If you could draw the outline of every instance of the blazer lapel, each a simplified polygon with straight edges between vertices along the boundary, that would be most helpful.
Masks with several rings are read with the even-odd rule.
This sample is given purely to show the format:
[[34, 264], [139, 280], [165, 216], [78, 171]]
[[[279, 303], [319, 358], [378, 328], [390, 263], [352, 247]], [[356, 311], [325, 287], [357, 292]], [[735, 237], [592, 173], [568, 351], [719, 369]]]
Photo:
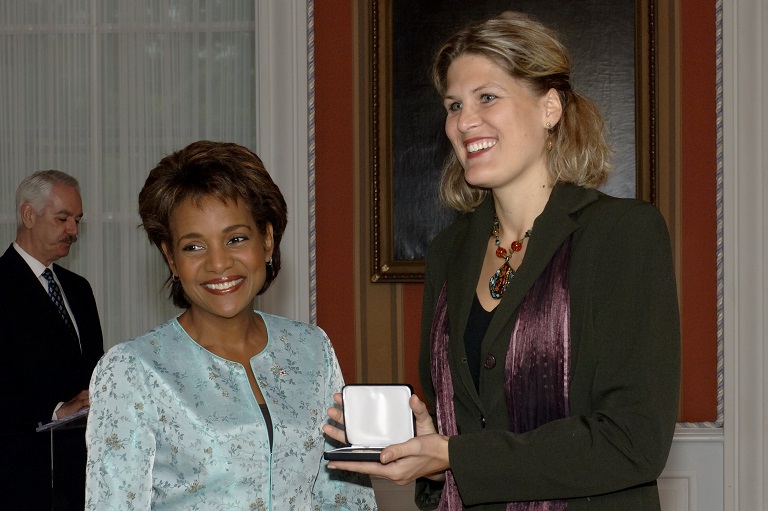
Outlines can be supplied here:
[[452, 366], [456, 368], [464, 388], [480, 407], [479, 398], [467, 365], [461, 361], [465, 356], [464, 336], [470, 311], [488, 240], [491, 232], [493, 211], [493, 199], [489, 196], [469, 218], [469, 225], [463, 240], [457, 240], [456, 253], [448, 265], [448, 315], [450, 323], [449, 350], [448, 356], [452, 359]]
[[[535, 222], [523, 264], [518, 268], [496, 310], [484, 338], [482, 359], [496, 342], [508, 344], [509, 338], [500, 338], [500, 334], [516, 317], [515, 311], [567, 237], [580, 227], [573, 214], [598, 199], [598, 191], [567, 184], [557, 184], [553, 190], [545, 209]], [[465, 356], [464, 335], [488, 240], [491, 233], [494, 204], [492, 197], [488, 197], [469, 218], [469, 226], [462, 239], [457, 239], [456, 251], [448, 265], [448, 315], [450, 322], [449, 355], [465, 390], [478, 406], [482, 406], [468, 367], [461, 359]]]
[[[560, 184], [555, 186], [544, 210], [534, 223], [523, 263], [513, 277], [495, 312], [485, 336], [483, 345], [485, 351], [516, 316], [515, 312], [530, 289], [548, 265], [555, 253], [565, 241], [580, 226], [572, 215], [587, 205], [597, 200], [599, 194], [594, 190], [586, 189], [567, 184]], [[508, 342], [508, 339], [502, 339], [498, 342]]]
[[36, 321], [43, 321], [50, 325], [56, 325], [60, 327], [61, 335], [66, 335], [66, 326], [53, 303], [37, 277], [24, 260], [11, 245], [3, 256], [7, 259], [11, 271], [7, 272], [8, 285], [16, 289], [19, 295], [19, 303], [24, 304], [24, 314], [28, 315]]
[[484, 254], [490, 234], [490, 227], [492, 223], [493, 199], [490, 197], [482, 203], [470, 218], [469, 226], [464, 239], [457, 243], [457, 252], [449, 264], [448, 293], [448, 310], [451, 321], [451, 338], [462, 338], [467, 324], [468, 317], [482, 265]]

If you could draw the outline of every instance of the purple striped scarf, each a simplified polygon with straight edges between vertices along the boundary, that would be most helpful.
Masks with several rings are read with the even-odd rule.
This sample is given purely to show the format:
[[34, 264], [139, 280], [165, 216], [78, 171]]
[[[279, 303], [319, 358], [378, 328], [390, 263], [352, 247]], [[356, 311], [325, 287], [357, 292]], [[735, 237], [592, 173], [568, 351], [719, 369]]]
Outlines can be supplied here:
[[[511, 335], [505, 363], [505, 394], [511, 432], [522, 433], [569, 415], [568, 392], [570, 377], [570, 306], [568, 288], [568, 278], [571, 244], [569, 239], [558, 250], [543, 273], [528, 292], [520, 306], [516, 322]], [[453, 404], [454, 394], [448, 359], [449, 322], [447, 312], [447, 285], [444, 284], [438, 299], [431, 329], [431, 372], [436, 395], [436, 410], [439, 433], [450, 436], [458, 434]], [[437, 511], [460, 511], [463, 506], [456, 483], [449, 468], [439, 506]], [[508, 502], [506, 511], [563, 511], [568, 504], [562, 500]]]

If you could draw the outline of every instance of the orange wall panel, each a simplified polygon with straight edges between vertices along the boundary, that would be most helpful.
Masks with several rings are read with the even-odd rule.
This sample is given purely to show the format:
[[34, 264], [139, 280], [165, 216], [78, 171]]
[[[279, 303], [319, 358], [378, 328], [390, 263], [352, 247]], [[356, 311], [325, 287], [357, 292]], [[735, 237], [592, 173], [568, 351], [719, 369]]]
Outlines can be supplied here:
[[315, 50], [315, 75], [316, 219], [317, 321], [330, 337], [347, 382], [355, 382], [354, 277], [353, 194], [353, 80], [353, 63], [352, 4], [347, 0], [323, 0], [314, 4]]
[[681, 2], [682, 84], [682, 252], [682, 318], [683, 360], [681, 413], [685, 422], [715, 421], [717, 417], [717, 381], [716, 252], [716, 66], [715, 0], [685, 0]]

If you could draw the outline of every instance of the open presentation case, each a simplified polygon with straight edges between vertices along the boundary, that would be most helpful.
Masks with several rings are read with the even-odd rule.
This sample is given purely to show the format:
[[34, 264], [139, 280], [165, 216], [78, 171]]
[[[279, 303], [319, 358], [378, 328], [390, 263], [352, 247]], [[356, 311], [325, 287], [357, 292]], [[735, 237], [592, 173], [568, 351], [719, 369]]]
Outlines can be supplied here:
[[385, 446], [406, 441], [414, 437], [414, 423], [413, 414], [408, 402], [413, 392], [411, 386], [406, 384], [348, 384], [342, 390], [342, 401], [344, 421], [347, 443], [351, 445], [324, 452], [324, 459], [329, 460], [358, 461], [379, 461], [380, 453]]

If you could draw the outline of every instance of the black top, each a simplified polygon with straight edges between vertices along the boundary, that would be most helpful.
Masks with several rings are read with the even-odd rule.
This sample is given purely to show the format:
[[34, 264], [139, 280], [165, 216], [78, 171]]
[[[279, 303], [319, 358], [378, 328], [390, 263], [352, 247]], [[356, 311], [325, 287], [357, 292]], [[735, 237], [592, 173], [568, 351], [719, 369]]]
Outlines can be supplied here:
[[264, 418], [269, 436], [270, 448], [271, 450], [273, 443], [273, 426], [270, 413], [266, 404], [259, 404], [262, 413]]
[[465, 347], [467, 362], [475, 387], [479, 391], [479, 379], [481, 363], [481, 344], [495, 311], [486, 311], [482, 306], [476, 294], [475, 294], [470, 311], [464, 337]]

